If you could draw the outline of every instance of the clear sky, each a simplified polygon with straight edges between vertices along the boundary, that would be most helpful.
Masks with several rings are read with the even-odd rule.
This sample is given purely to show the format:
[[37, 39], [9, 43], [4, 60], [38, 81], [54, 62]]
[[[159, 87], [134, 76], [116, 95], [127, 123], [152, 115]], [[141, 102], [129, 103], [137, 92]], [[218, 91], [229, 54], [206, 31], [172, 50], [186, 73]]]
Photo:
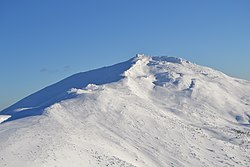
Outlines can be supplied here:
[[208, 66], [222, 71], [229, 75], [250, 80], [250, 0], [66, 0], [0, 0], [0, 110], [28, 95], [63, 78], [75, 73], [117, 63], [129, 59], [137, 53], [144, 53], [148, 55], [165, 55], [182, 57], [195, 63]]

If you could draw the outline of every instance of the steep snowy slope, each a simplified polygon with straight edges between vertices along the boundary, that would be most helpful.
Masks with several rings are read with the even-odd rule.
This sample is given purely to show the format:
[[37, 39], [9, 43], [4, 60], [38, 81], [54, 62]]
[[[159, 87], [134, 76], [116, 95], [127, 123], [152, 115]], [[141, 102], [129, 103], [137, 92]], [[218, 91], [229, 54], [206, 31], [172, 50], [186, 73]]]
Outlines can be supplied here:
[[122, 73], [127, 70], [132, 66], [133, 61], [129, 59], [129, 61], [121, 63], [108, 67], [104, 67], [99, 69], [86, 72], [78, 73], [67, 78], [57, 83], [47, 87], [21, 100], [15, 104], [7, 108], [0, 113], [5, 114], [10, 114], [13, 116], [8, 120], [12, 120], [34, 115], [39, 115], [43, 113], [44, 108], [49, 106], [64, 99], [70, 98], [67, 93], [68, 90], [72, 88], [81, 88], [85, 87], [89, 84], [105, 84], [113, 82], [118, 81], [122, 78]]
[[0, 112], [0, 120], [7, 120], [0, 125], [0, 166], [54, 166], [90, 167], [95, 166], [161, 167], [170, 166], [212, 166], [250, 166], [250, 129], [249, 125], [250, 115], [250, 82], [229, 77], [222, 73], [209, 68], [193, 64], [180, 58], [166, 57], [150, 57], [140, 55], [126, 62], [85, 73], [79, 73], [42, 90], [24, 99], [10, 107]]

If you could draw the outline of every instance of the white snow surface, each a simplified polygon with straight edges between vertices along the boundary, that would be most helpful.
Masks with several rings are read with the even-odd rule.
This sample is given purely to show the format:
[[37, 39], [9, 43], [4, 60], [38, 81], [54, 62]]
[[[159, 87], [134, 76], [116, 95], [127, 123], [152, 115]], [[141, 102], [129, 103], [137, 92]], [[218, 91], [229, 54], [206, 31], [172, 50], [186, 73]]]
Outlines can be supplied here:
[[[0, 167], [8, 167], [41, 167], [121, 167], [166, 167], [170, 166], [181, 167], [209, 167], [232, 166], [243, 167], [250, 166], [250, 81], [233, 78], [213, 69], [197, 65], [180, 58], [168, 57], [151, 57], [138, 54], [136, 57], [126, 62], [103, 69], [98, 69], [91, 73], [95, 76], [80, 73], [76, 76], [69, 78], [42, 90], [32, 95], [12, 106], [0, 112], [0, 119], [8, 119], [0, 124]], [[9, 119], [1, 115], [11, 115]], [[65, 89], [60, 89], [66, 85]]]
[[12, 116], [8, 115], [0, 115], [0, 123], [1, 123], [10, 118]]

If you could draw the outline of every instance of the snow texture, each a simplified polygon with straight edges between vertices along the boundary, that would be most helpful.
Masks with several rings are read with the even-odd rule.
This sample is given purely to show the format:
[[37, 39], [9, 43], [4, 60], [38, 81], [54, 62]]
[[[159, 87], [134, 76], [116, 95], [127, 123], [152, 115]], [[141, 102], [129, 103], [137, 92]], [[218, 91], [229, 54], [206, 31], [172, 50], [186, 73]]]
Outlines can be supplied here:
[[116, 65], [95, 70], [76, 74], [29, 96], [0, 112], [0, 166], [13, 167], [23, 166], [28, 167], [38, 166], [85, 167], [164, 167], [169, 166], [182, 167], [186, 166], [195, 167], [207, 166], [211, 167], [230, 166], [245, 167], [250, 165], [250, 82], [230, 77], [218, 71], [191, 63], [181, 58], [167, 57], [151, 57], [143, 55], [139, 55], [125, 62]]

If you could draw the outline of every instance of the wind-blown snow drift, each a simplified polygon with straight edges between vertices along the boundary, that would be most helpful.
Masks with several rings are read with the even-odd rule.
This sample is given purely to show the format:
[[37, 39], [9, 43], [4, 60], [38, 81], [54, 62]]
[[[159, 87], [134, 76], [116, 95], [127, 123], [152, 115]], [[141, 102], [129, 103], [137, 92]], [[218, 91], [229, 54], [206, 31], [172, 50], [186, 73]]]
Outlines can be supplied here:
[[139, 55], [129, 61], [112, 66], [74, 75], [27, 97], [6, 109], [0, 112], [0, 117], [5, 122], [0, 125], [0, 166], [108, 166], [138, 166], [142, 167], [189, 166], [249, 166], [250, 162], [249, 151], [250, 147], [249, 143], [250, 131], [249, 127], [250, 107], [250, 82], [229, 77], [219, 71], [193, 64], [180, 58], [168, 57], [151, 57]]

